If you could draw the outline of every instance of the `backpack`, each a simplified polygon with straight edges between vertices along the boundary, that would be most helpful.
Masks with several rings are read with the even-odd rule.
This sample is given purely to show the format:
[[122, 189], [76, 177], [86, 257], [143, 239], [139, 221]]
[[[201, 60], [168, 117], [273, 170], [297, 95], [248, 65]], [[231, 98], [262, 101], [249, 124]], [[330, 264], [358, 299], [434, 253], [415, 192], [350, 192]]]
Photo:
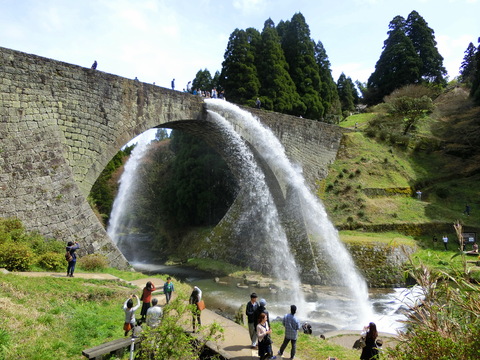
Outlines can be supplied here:
[[73, 260], [73, 256], [71, 255], [70, 251], [66, 251], [65, 255], [65, 259], [68, 263], [69, 262]]

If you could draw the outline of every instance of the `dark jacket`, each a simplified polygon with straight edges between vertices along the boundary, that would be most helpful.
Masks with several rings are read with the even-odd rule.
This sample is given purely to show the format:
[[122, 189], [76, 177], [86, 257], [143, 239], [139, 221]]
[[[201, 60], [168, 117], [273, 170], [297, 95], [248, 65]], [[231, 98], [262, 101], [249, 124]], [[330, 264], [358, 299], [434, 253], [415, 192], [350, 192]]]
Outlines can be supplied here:
[[80, 248], [78, 243], [75, 244], [71, 246], [67, 246], [66, 249], [66, 251], [70, 252], [71, 256], [72, 254], [72, 260], [70, 261], [76, 261], [76, 256], [75, 251]]
[[249, 301], [246, 306], [246, 314], [248, 319], [248, 323], [256, 323], [255, 318], [255, 312], [259, 305], [256, 301], [253, 305], [251, 301]]
[[258, 319], [261, 313], [265, 313], [267, 317], [267, 320], [269, 328], [270, 328], [269, 314], [265, 307], [261, 305], [259, 305], [255, 311], [254, 315], [254, 319], [255, 329], [258, 324]]

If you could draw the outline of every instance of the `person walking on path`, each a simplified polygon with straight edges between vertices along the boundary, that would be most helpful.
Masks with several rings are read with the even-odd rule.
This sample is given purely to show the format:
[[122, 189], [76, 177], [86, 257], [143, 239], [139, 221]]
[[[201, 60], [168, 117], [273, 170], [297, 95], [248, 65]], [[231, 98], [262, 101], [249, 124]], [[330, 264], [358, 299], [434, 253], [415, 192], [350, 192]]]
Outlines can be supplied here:
[[362, 360], [367, 360], [376, 359], [378, 352], [376, 341], [378, 334], [377, 329], [375, 323], [371, 322], [370, 321], [369, 325], [364, 328], [365, 340], [365, 345], [362, 350], [360, 358]]
[[141, 321], [144, 322], [146, 318], [147, 310], [151, 307], [152, 293], [152, 292], [156, 290], [155, 285], [150, 281], [148, 281], [143, 289], [141, 300], [143, 302], [141, 312]]
[[166, 304], [169, 304], [172, 294], [174, 291], [174, 285], [171, 281], [171, 277], [167, 277], [167, 281], [164, 284], [163, 288], [166, 299]]
[[147, 310], [146, 319], [146, 324], [151, 328], [157, 328], [160, 323], [163, 314], [163, 310], [162, 309], [158, 304], [158, 299], [154, 298], [153, 300], [152, 298], [152, 307], [151, 307]]
[[445, 249], [446, 252], [448, 249], [448, 238], [445, 234], [443, 237], [444, 238], [442, 238]]
[[196, 330], [196, 323], [197, 321], [199, 328], [201, 325], [201, 310], [204, 310], [200, 307], [199, 303], [201, 303], [202, 299], [202, 293], [200, 289], [196, 286], [194, 286], [194, 288], [192, 292], [189, 300], [189, 304], [196, 305], [196, 306], [193, 310], [192, 318], [192, 322], [193, 332], [197, 331]]
[[255, 325], [256, 321], [255, 320], [255, 314], [257, 309], [259, 305], [257, 302], [257, 298], [258, 298], [257, 294], [253, 292], [250, 296], [250, 301], [247, 303], [246, 308], [246, 312], [248, 323], [248, 327], [251, 340], [251, 346], [252, 348], [256, 348], [257, 342], [257, 337]]
[[[137, 295], [131, 295], [125, 302], [123, 306], [123, 309], [125, 313], [125, 317], [124, 326], [125, 335], [126, 337], [131, 329], [132, 331], [136, 324], [135, 313], [135, 312], [140, 306], [140, 300]], [[134, 296], [137, 300], [137, 305], [133, 307], [133, 298]]]
[[300, 325], [299, 321], [295, 316], [297, 308], [295, 305], [291, 305], [290, 309], [291, 313], [285, 315], [282, 321], [283, 325], [285, 328], [285, 335], [284, 340], [279, 350], [278, 355], [282, 356], [284, 351], [286, 348], [289, 342], [291, 342], [291, 346], [290, 359], [293, 360], [295, 356], [296, 352], [296, 344], [298, 333], [299, 328], [300, 330]]
[[273, 354], [271, 345], [272, 343], [270, 335], [272, 331], [267, 320], [267, 316], [265, 313], [261, 313], [258, 320], [259, 322], [257, 326], [258, 348], [258, 353], [260, 360], [264, 360], [268, 358], [273, 359], [277, 359]]
[[67, 244], [66, 248], [66, 252], [67, 252], [71, 255], [71, 259], [68, 261], [67, 272], [67, 277], [74, 277], [74, 272], [76, 264], [77, 257], [75, 251], [80, 248], [78, 242], [74, 242], [70, 241]]

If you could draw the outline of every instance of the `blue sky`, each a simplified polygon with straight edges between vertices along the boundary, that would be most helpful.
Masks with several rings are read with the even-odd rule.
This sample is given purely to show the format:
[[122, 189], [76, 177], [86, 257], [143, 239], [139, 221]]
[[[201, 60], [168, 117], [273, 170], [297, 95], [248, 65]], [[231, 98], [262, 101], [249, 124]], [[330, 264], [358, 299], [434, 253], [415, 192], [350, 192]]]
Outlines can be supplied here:
[[387, 37], [388, 24], [397, 14], [406, 17], [414, 9], [420, 14], [434, 31], [439, 50], [444, 59], [444, 65], [452, 78], [458, 75], [458, 70], [469, 42], [478, 45], [477, 40], [480, 35], [480, 0], [258, 0], [5, 0], [0, 0], [0, 46], [88, 67], [97, 59], [99, 70], [168, 87], [172, 78], [176, 78], [176, 88], [181, 90], [189, 80], [193, 80], [197, 71], [206, 68], [213, 74], [220, 69], [229, 36], [236, 28], [243, 29], [251, 27], [261, 30], [266, 19], [271, 18], [276, 24], [281, 20], [289, 20], [297, 12], [301, 12], [309, 25], [312, 39], [323, 42], [331, 63], [334, 80], [343, 72], [354, 80], [366, 81], [373, 70], [382, 50], [383, 42]]

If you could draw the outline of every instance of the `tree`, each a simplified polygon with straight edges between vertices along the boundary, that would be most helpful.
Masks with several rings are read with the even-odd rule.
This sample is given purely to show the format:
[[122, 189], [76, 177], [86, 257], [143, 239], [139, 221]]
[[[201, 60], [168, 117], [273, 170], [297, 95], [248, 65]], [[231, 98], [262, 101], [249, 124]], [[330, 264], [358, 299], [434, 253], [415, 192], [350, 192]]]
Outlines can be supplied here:
[[155, 136], [155, 140], [157, 141], [161, 141], [169, 138], [169, 135], [166, 129], [162, 128], [158, 128], [156, 133]]
[[219, 83], [227, 94], [230, 101], [235, 103], [254, 106], [255, 100], [259, 94], [260, 85], [255, 64], [255, 55], [260, 38], [259, 32], [252, 28], [245, 30], [236, 29], [230, 36], [222, 65], [222, 71], [220, 76]]
[[341, 115], [341, 105], [337, 89], [337, 85], [333, 79], [330, 67], [331, 65], [324, 47], [321, 41], [318, 41], [315, 45], [315, 60], [318, 67], [320, 78], [322, 82], [320, 93], [321, 100], [325, 110], [325, 117], [328, 119], [333, 118], [337, 115]]
[[477, 49], [476, 56], [476, 68], [473, 83], [472, 81], [472, 86], [470, 94], [477, 105], [480, 105], [480, 36], [478, 39], [479, 45]]
[[342, 72], [337, 82], [337, 89], [343, 112], [350, 112], [355, 110], [354, 97], [352, 86], [354, 90], [353, 83], [350, 78], [347, 78], [343, 72]]
[[285, 59], [281, 45], [280, 40], [272, 20], [268, 19], [265, 23], [261, 36], [261, 42], [257, 54], [257, 65], [258, 75], [261, 83], [260, 94], [260, 98], [265, 109], [279, 112], [292, 114], [294, 109], [299, 108], [300, 98], [298, 94], [294, 83], [288, 71], [288, 65]]
[[444, 78], [447, 72], [443, 65], [443, 58], [439, 53], [437, 48], [433, 30], [428, 25], [426, 21], [416, 11], [412, 11], [406, 20], [405, 29], [406, 34], [412, 42], [416, 52], [421, 61], [420, 71], [419, 75], [422, 80], [430, 83], [434, 83], [443, 85], [447, 84]]
[[466, 50], [460, 69], [461, 78], [461, 82], [468, 84], [471, 84], [475, 77], [475, 73], [477, 65], [477, 55], [476, 57], [477, 50], [471, 41]]
[[212, 88], [212, 78], [211, 74], [208, 69], [203, 69], [205, 70], [199, 70], [197, 73], [195, 78], [192, 83], [192, 89], [197, 90], [210, 91]]
[[301, 13], [296, 13], [289, 22], [280, 22], [277, 28], [281, 36], [282, 46], [289, 68], [289, 72], [291, 77], [294, 82], [303, 104], [301, 108], [295, 110], [295, 114], [304, 116], [311, 119], [321, 120], [325, 111], [320, 98], [320, 91], [322, 86], [318, 67], [315, 61], [314, 44], [310, 37], [310, 31], [305, 19]]
[[394, 90], [408, 84], [413, 84], [419, 82], [422, 63], [416, 52], [412, 42], [405, 33], [405, 22], [404, 18], [400, 16], [396, 16], [389, 24], [388, 38], [384, 43], [384, 49], [375, 67], [375, 72], [368, 78], [366, 100], [369, 105], [377, 104], [382, 101], [383, 97], [389, 94]]

